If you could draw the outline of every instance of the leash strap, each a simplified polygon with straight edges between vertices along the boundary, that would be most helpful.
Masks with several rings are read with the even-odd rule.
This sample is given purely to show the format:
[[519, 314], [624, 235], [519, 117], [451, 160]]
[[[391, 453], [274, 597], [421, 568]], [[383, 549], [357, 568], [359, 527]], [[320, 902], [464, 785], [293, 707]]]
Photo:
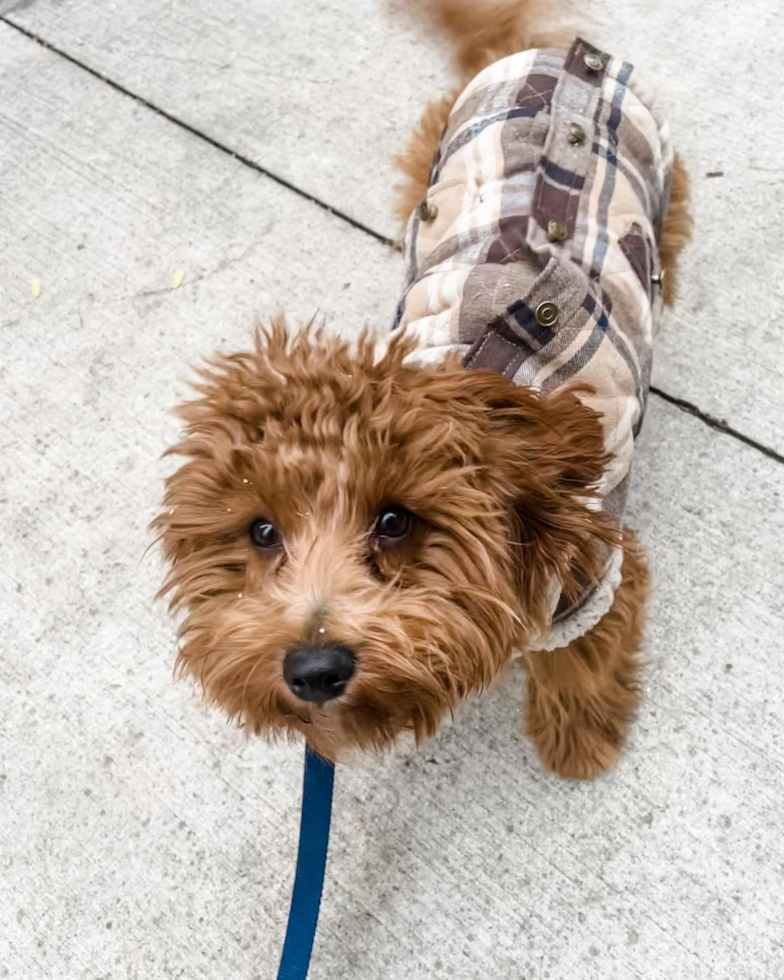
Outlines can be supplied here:
[[328, 848], [334, 777], [334, 765], [306, 747], [304, 769], [300, 835], [295, 878], [285, 940], [277, 980], [306, 980], [318, 920]]

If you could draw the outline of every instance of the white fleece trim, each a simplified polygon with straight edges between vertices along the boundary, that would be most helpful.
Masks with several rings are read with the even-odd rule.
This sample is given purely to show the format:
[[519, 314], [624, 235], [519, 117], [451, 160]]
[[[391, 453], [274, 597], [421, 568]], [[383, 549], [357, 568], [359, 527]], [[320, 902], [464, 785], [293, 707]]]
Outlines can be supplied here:
[[552, 626], [548, 633], [535, 635], [529, 639], [528, 649], [534, 651], [550, 651], [564, 647], [596, 626], [612, 607], [617, 589], [622, 578], [623, 549], [614, 549], [603, 578], [587, 602], [564, 620]]

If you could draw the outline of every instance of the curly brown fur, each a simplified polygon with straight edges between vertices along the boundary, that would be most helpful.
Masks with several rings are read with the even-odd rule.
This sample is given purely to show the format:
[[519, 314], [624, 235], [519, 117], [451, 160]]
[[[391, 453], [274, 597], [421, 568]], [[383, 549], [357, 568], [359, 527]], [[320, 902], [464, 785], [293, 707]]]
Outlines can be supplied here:
[[[555, 574], [572, 593], [579, 578], [598, 575], [603, 545], [615, 538], [600, 515], [584, 506], [606, 463], [598, 418], [567, 390], [547, 399], [489, 372], [465, 372], [458, 362], [429, 370], [407, 364], [408, 344], [397, 339], [380, 360], [368, 338], [353, 353], [345, 342], [307, 331], [290, 340], [281, 318], [258, 337], [254, 350], [215, 358], [202, 373], [198, 399], [180, 409], [187, 435], [171, 452], [188, 459], [167, 482], [164, 510], [155, 522], [171, 570], [165, 588], [174, 606], [184, 608], [179, 667], [200, 681], [208, 697], [251, 730], [270, 734], [303, 733], [314, 748], [332, 759], [351, 747], [381, 747], [403, 731], [428, 736], [461, 698], [486, 686], [529, 631], [544, 625], [546, 585]], [[320, 707], [296, 699], [283, 681], [282, 664], [286, 651], [299, 643], [343, 643], [356, 652], [357, 670], [344, 696]], [[378, 550], [372, 528], [380, 509], [394, 501], [416, 515], [416, 531], [395, 551]], [[275, 520], [284, 544], [274, 556], [255, 550], [247, 531], [261, 515]]]
[[527, 670], [526, 728], [545, 766], [561, 776], [590, 780], [599, 772], [614, 765], [624, 738], [629, 719], [638, 702], [639, 651], [642, 645], [646, 606], [649, 589], [649, 575], [643, 552], [631, 531], [624, 534], [622, 578], [612, 608], [592, 630], [566, 647], [547, 653], [529, 653], [524, 656]]
[[[170, 568], [163, 592], [183, 614], [178, 668], [201, 683], [207, 696], [251, 731], [281, 736], [304, 735], [313, 748], [332, 760], [357, 747], [383, 748], [404, 730], [426, 738], [460, 699], [486, 686], [531, 633], [547, 627], [552, 580], [570, 597], [601, 574], [607, 546], [619, 543], [619, 535], [589, 503], [607, 462], [599, 421], [571, 389], [544, 396], [488, 372], [464, 370], [457, 360], [429, 369], [409, 363], [410, 345], [398, 337], [381, 357], [368, 336], [355, 347], [307, 328], [292, 338], [281, 316], [258, 334], [253, 350], [217, 357], [202, 371], [198, 398], [180, 408], [187, 435], [171, 452], [185, 460], [167, 483], [164, 509], [154, 523]], [[637, 698], [636, 682], [648, 584], [644, 557], [631, 532], [624, 532], [623, 578], [610, 612], [587, 635], [552, 653], [527, 653], [527, 727], [547, 768], [566, 776], [588, 778], [614, 763]], [[426, 11], [455, 37], [461, 85], [428, 107], [399, 166], [408, 178], [397, 208], [402, 219], [425, 194], [434, 154], [458, 91], [485, 64], [527, 46], [568, 46], [571, 35], [535, 36], [532, 4], [514, 0], [427, 0]], [[301, 644], [339, 643], [353, 651], [357, 667], [343, 695], [320, 706], [295, 697], [282, 677], [285, 653]], [[689, 238], [688, 179], [678, 159], [662, 242], [666, 302], [675, 297], [677, 257]], [[373, 528], [380, 511], [394, 503], [414, 513], [412, 531], [394, 546], [382, 548]], [[270, 553], [254, 547], [248, 529], [261, 516], [275, 522], [281, 545]]]

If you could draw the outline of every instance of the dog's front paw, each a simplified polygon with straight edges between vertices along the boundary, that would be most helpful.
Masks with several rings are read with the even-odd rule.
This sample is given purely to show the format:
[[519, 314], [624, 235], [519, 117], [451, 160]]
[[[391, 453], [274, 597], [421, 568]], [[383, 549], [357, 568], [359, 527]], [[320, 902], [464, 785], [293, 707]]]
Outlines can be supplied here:
[[541, 725], [532, 725], [529, 717], [528, 734], [533, 740], [540, 758], [545, 768], [565, 778], [591, 780], [602, 772], [612, 768], [617, 761], [624, 734], [622, 730], [603, 731], [588, 719], [562, 719], [555, 726], [552, 719]]
[[[638, 703], [638, 692], [635, 680], [637, 661], [631, 656], [620, 658], [625, 668], [612, 671], [578, 674], [579, 682], [575, 682], [573, 651], [555, 651], [548, 661], [538, 660], [537, 664], [547, 664], [549, 675], [531, 673], [527, 690], [526, 709], [526, 731], [534, 743], [544, 767], [562, 777], [588, 780], [613, 767], [616, 763], [625, 738], [630, 718]], [[558, 661], [572, 658], [571, 665], [564, 663], [566, 676], [574, 679], [570, 682], [565, 682]]]

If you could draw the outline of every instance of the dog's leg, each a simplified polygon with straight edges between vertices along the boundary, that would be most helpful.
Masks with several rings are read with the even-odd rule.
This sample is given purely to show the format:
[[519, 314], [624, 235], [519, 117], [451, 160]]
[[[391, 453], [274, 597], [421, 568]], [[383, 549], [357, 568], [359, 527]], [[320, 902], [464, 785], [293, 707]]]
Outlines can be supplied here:
[[649, 581], [648, 569], [643, 553], [631, 531], [624, 533], [624, 555], [621, 582], [611, 609], [595, 628], [566, 647], [553, 651], [529, 652], [524, 657], [527, 669], [527, 697], [526, 730], [534, 742], [545, 768], [565, 777], [588, 779], [613, 766], [618, 756], [630, 715], [638, 703], [637, 679], [640, 667], [638, 654], [642, 641]]
[[664, 277], [662, 285], [664, 301], [667, 306], [672, 306], [676, 298], [678, 279], [678, 265], [680, 253], [691, 239], [692, 227], [692, 219], [689, 208], [690, 198], [689, 175], [680, 157], [676, 152], [673, 166], [670, 199], [666, 215], [663, 223], [659, 250]]

